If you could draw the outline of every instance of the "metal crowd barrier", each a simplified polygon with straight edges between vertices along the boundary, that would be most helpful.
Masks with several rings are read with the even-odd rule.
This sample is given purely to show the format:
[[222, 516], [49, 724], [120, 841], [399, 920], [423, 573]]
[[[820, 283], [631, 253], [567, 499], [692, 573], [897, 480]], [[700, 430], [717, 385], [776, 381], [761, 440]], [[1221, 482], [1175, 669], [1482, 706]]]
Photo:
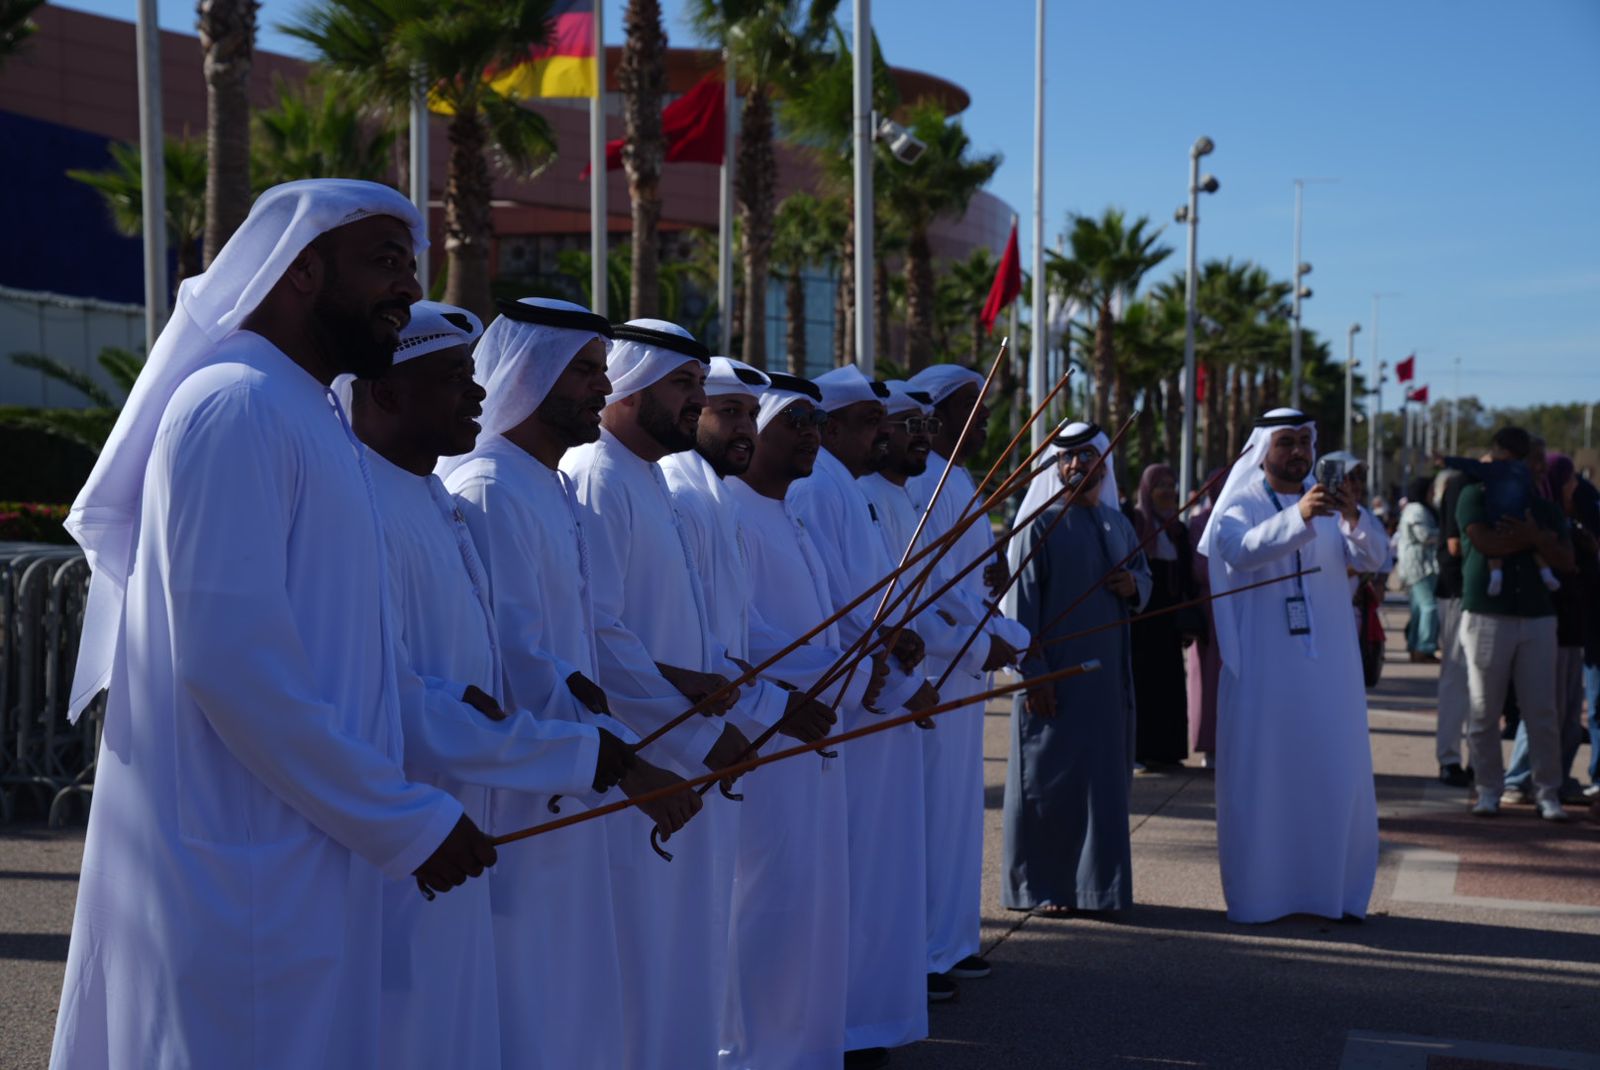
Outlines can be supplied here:
[[54, 826], [63, 822], [75, 797], [86, 802], [92, 790], [94, 763], [98, 749], [103, 699], [95, 702], [75, 726], [68, 721], [66, 713], [87, 595], [90, 568], [78, 547], [18, 542], [0, 542], [0, 823], [14, 820], [18, 798], [30, 795]]

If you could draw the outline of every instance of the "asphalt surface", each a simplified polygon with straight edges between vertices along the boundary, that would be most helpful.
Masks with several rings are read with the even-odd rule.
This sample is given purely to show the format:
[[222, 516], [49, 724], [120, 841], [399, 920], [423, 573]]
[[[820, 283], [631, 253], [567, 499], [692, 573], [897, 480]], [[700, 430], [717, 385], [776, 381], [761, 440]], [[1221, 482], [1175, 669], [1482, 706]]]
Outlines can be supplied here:
[[[1007, 714], [993, 709], [987, 719], [988, 823], [983, 943], [996, 972], [987, 980], [963, 982], [958, 1001], [932, 1008], [932, 1039], [895, 1053], [893, 1065], [907, 1070], [1200, 1067], [1245, 1070], [1505, 1070], [1600, 1067], [1600, 826], [1583, 821], [1553, 827], [1516, 806], [1494, 821], [1473, 820], [1465, 814], [1466, 793], [1437, 785], [1433, 753], [1433, 668], [1400, 663], [1393, 643], [1384, 681], [1369, 697], [1383, 852], [1369, 920], [1354, 926], [1298, 917], [1261, 927], [1226, 922], [1216, 862], [1211, 774], [1198, 768], [1135, 779], [1133, 830], [1136, 906], [1118, 921], [1045, 919], [1002, 910], [998, 897], [1000, 803], [1005, 767]], [[58, 1001], [82, 846], [82, 827], [54, 830], [23, 822], [0, 828], [0, 1068], [44, 1067]], [[1390, 609], [1390, 635], [1399, 635], [1403, 610]]]

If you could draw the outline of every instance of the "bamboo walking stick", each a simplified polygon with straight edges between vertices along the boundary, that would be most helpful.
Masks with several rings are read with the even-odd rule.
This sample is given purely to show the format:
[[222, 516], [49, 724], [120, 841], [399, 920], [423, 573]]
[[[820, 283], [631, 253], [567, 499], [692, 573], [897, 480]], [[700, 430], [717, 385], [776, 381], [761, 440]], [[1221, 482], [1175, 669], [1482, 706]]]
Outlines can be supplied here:
[[725, 777], [742, 775], [760, 767], [815, 751], [827, 745], [843, 743], [893, 729], [909, 722], [917, 716], [938, 716], [963, 707], [975, 701], [983, 701], [1098, 670], [1101, 666], [1096, 659], [1029, 679], [998, 687], [986, 693], [932, 708], [919, 714], [909, 714], [864, 726], [810, 743], [802, 744], [768, 755], [753, 758], [721, 771], [711, 772], [628, 799], [621, 800], [496, 837], [492, 842], [498, 847], [598, 818], [632, 807], [648, 804], [678, 792], [711, 784]]

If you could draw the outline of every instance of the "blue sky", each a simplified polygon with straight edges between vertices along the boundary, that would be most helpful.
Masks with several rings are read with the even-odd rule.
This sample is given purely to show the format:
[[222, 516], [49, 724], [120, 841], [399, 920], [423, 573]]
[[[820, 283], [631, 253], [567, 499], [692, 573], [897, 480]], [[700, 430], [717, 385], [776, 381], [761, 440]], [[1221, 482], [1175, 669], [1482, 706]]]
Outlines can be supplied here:
[[[1315, 266], [1303, 318], [1343, 355], [1346, 327], [1358, 321], [1357, 358], [1370, 362], [1372, 294], [1383, 294], [1379, 355], [1390, 363], [1412, 351], [1435, 397], [1453, 392], [1453, 361], [1459, 357], [1461, 389], [1495, 406], [1600, 399], [1600, 4], [1594, 0], [1311, 0], [1215, 0], [1206, 4], [1137, 0], [1083, 4], [1052, 0], [1046, 15], [1046, 234], [1052, 245], [1069, 212], [1095, 213], [1113, 204], [1161, 223], [1180, 263], [1184, 235], [1170, 220], [1185, 193], [1188, 145], [1203, 133], [1218, 145], [1203, 165], [1218, 176], [1222, 190], [1201, 202], [1200, 256], [1251, 259], [1286, 277], [1292, 264], [1293, 178], [1333, 177], [1306, 187], [1302, 255]], [[977, 148], [1006, 157], [991, 188], [1023, 213], [1023, 239], [1029, 240], [1032, 171], [1034, 5], [1028, 0], [877, 0], [873, 19], [889, 62], [939, 74], [967, 88], [974, 102], [963, 118]], [[302, 0], [265, 0], [260, 47], [293, 52], [295, 46], [270, 28], [296, 12]], [[159, 0], [163, 27], [193, 32], [193, 0]], [[694, 44], [680, 0], [663, 0], [673, 44]], [[129, 0], [72, 0], [72, 6], [128, 19]], [[622, 0], [607, 0], [607, 41], [620, 41]]]

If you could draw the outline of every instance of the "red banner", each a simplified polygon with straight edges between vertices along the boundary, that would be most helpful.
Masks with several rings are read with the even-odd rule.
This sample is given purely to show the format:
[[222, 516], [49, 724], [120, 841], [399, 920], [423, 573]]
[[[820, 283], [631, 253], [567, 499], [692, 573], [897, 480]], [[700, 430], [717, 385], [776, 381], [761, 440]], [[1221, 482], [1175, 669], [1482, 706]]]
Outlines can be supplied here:
[[1403, 383], [1411, 381], [1415, 376], [1415, 370], [1416, 358], [1414, 354], [1398, 362], [1396, 366], [1396, 376], [1398, 382]]
[[1008, 240], [980, 318], [986, 332], [992, 332], [995, 321], [1020, 294], [1022, 289], [1022, 280], [1018, 242], [1017, 224], [1014, 220]]
[[[723, 80], [720, 71], [713, 71], [680, 97], [667, 105], [661, 112], [663, 137], [666, 145], [664, 162], [696, 162], [718, 164], [723, 162], [726, 121]], [[622, 169], [623, 138], [608, 141], [606, 148], [607, 171]], [[591, 170], [586, 166], [580, 177], [587, 180]]]
[[1408, 392], [1407, 397], [1407, 401], [1425, 404], [1429, 402], [1429, 388], [1426, 384]]

